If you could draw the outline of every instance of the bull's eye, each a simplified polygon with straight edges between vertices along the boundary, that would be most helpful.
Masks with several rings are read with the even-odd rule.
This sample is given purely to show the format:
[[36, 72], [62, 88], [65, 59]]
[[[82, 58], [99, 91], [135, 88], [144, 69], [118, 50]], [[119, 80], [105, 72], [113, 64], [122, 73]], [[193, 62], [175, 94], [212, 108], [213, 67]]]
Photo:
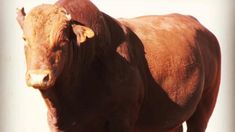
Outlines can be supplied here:
[[67, 42], [62, 42], [55, 44], [55, 45], [53, 49], [53, 51], [55, 51], [62, 50], [62, 49], [66, 43]]
[[56, 51], [61, 50], [61, 46], [59, 45], [57, 45], [53, 47], [53, 51]]

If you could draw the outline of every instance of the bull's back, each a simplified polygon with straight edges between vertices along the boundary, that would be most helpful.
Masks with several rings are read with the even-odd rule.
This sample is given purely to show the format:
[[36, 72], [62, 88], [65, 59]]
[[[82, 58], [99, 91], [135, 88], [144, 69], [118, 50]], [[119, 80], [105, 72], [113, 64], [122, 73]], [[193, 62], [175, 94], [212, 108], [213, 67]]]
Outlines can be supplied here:
[[[213, 81], [212, 77], [216, 74], [216, 70], [218, 63], [218, 55], [214, 52], [219, 52], [218, 45], [213, 43], [214, 36], [208, 31], [195, 19], [189, 16], [185, 16], [176, 14], [164, 16], [149, 16], [130, 19], [121, 19], [120, 21], [137, 35], [143, 44], [148, 67], [151, 75], [148, 80], [148, 85], [144, 104], [143, 105], [140, 118], [138, 123], [144, 126], [144, 124], [156, 124], [164, 128], [171, 127], [180, 123], [190, 117], [195, 110], [197, 105], [199, 102], [203, 92], [206, 81]], [[209, 64], [208, 59], [213, 61]], [[207, 71], [210, 65], [210, 72]], [[213, 50], [209, 49], [212, 47]]]

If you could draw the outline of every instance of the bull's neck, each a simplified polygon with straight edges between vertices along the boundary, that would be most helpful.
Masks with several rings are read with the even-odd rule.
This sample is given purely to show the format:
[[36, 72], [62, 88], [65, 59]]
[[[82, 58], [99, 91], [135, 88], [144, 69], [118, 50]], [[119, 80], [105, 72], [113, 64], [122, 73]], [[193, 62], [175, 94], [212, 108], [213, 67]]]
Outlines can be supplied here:
[[[51, 131], [55, 132], [61, 130], [72, 127], [76, 124], [76, 120], [72, 120], [76, 118], [76, 112], [78, 108], [77, 109], [74, 105], [77, 99], [77, 94], [79, 91], [80, 85], [81, 79], [89, 68], [90, 63], [92, 63], [92, 56], [85, 54], [91, 52], [89, 51], [85, 51], [85, 47], [79, 47], [76, 43], [72, 43], [75, 41], [71, 41], [68, 51], [69, 52], [65, 63], [64, 70], [57, 79], [55, 86], [47, 90], [41, 90], [41, 93], [48, 108], [48, 120]], [[91, 49], [93, 49], [88, 47], [87, 50]], [[75, 118], [70, 118], [70, 117], [74, 117]]]
[[48, 122], [50, 129], [52, 132], [56, 132], [59, 131], [58, 123], [59, 117], [59, 112], [58, 108], [60, 107], [59, 100], [58, 102], [57, 95], [52, 91], [54, 90], [40, 90], [46, 104], [48, 109], [48, 115], [47, 113]]

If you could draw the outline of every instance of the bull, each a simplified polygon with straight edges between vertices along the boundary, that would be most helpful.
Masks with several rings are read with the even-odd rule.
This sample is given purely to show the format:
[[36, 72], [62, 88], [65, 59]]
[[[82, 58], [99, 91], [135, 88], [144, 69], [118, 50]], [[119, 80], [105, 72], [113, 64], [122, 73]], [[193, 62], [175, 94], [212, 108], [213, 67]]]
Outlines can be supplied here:
[[129, 19], [115, 19], [97, 9], [97, 7], [88, 0], [60, 0], [53, 5], [47, 4], [40, 5], [34, 8], [26, 15], [23, 9], [19, 10], [17, 19], [23, 31], [23, 35], [27, 69], [25, 80], [27, 85], [40, 91], [48, 109], [48, 121], [51, 132], [63, 131], [74, 132], [183, 132], [182, 122], [187, 121], [187, 132], [204, 132], [215, 105], [220, 83], [220, 69], [221, 58], [219, 45], [216, 37], [196, 20], [194, 17], [177, 14], [173, 14], [158, 16], [145, 16]]

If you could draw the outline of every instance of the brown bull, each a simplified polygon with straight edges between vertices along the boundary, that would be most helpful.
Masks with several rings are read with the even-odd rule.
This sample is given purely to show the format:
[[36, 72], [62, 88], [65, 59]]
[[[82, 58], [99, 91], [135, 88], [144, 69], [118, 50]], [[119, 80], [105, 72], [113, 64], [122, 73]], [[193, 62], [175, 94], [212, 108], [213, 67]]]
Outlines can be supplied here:
[[28, 85], [40, 90], [48, 108], [48, 118], [50, 130], [54, 132], [62, 131], [71, 132], [183, 132], [182, 123], [187, 121], [187, 132], [204, 132], [215, 105], [219, 87], [220, 79], [220, 49], [217, 41], [214, 35], [205, 28], [193, 17], [174, 14], [163, 16], [148, 16], [129, 19], [114, 19], [98, 10], [90, 1], [84, 0], [61, 0], [53, 5], [41, 5], [32, 9], [26, 17], [23, 10], [19, 10], [17, 19], [23, 30], [25, 43], [25, 53], [27, 65], [26, 81]]

